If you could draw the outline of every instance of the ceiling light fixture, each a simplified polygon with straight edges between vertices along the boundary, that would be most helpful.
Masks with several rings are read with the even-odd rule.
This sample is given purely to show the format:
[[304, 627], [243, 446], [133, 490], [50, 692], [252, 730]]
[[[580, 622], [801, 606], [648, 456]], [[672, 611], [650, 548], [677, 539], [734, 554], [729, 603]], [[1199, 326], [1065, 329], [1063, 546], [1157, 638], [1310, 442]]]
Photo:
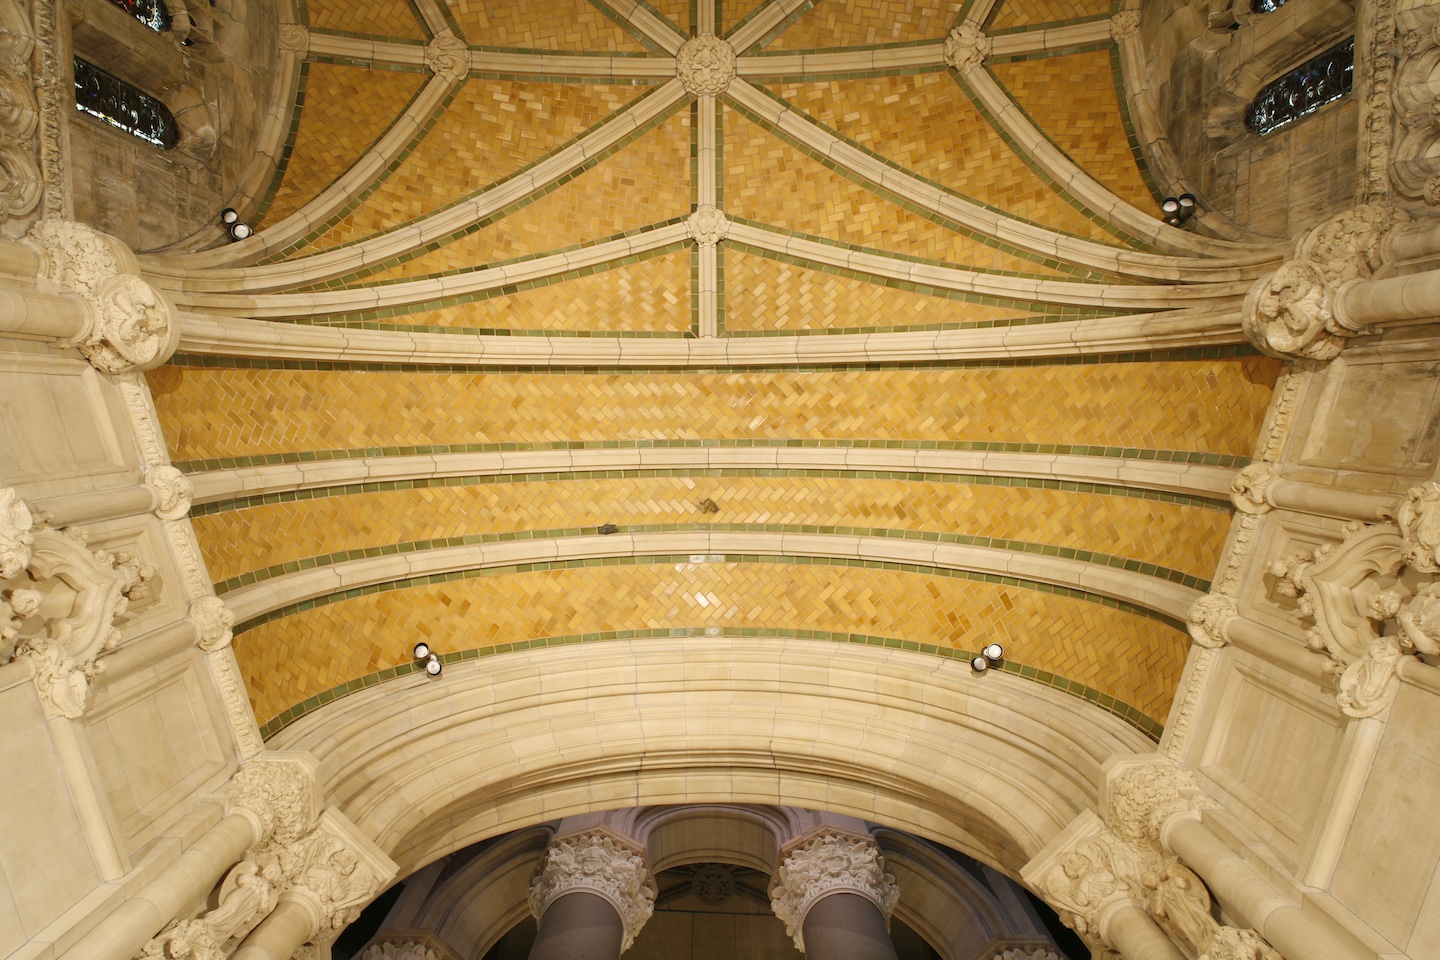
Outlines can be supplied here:
[[1180, 227], [1190, 220], [1196, 209], [1196, 199], [1192, 194], [1186, 193], [1176, 197], [1166, 197], [1161, 204], [1161, 209], [1164, 216], [1164, 222], [1173, 227]]
[[424, 672], [431, 677], [438, 677], [443, 669], [443, 665], [438, 655], [433, 652], [428, 644], [422, 641], [416, 643], [413, 649], [414, 658], [418, 661], [423, 661]]
[[980, 654], [972, 658], [970, 662], [973, 670], [976, 674], [983, 674], [1003, 659], [1004, 650], [1001, 644], [997, 642], [993, 642], [986, 645]]
[[226, 207], [220, 214], [221, 225], [226, 229], [233, 241], [243, 240], [253, 235], [253, 229], [247, 224], [240, 220], [238, 212], [233, 208]]

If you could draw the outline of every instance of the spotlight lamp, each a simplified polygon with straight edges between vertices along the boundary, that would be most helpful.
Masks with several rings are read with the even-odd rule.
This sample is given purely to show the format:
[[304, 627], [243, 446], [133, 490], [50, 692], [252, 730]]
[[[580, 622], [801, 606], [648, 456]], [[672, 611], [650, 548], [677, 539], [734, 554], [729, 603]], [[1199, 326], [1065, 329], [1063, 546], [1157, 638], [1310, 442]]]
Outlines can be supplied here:
[[431, 677], [437, 677], [442, 673], [443, 665], [438, 654], [434, 653], [428, 644], [422, 641], [416, 643], [413, 649], [413, 654], [416, 661], [422, 662], [425, 673]]
[[1192, 194], [1186, 193], [1176, 197], [1169, 197], [1164, 199], [1161, 204], [1161, 209], [1165, 223], [1173, 227], [1180, 227], [1189, 221], [1196, 211], [1197, 200]]
[[973, 671], [978, 674], [982, 674], [989, 670], [990, 662], [983, 656], [977, 655], [970, 661]]
[[986, 672], [993, 666], [999, 663], [1003, 656], [1003, 646], [997, 642], [992, 642], [983, 647], [981, 654], [974, 657], [970, 661], [972, 669], [976, 674], [982, 674]]
[[237, 211], [233, 208], [226, 207], [220, 214], [221, 225], [226, 229], [233, 241], [243, 240], [253, 235], [253, 229], [241, 220]]
[[228, 226], [239, 221], [239, 214], [234, 208], [226, 208], [221, 213], [221, 223]]

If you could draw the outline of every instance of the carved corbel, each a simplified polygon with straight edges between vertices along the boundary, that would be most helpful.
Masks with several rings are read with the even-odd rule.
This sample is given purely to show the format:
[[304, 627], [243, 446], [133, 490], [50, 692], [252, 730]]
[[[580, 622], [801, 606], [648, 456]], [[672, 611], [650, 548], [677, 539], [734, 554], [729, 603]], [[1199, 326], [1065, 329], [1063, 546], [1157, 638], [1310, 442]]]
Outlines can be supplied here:
[[314, 910], [319, 921], [306, 941], [327, 940], [357, 919], [363, 909], [395, 876], [399, 867], [339, 812], [332, 808], [326, 810], [313, 830], [299, 841], [277, 848], [278, 864], [290, 886], [285, 896], [305, 900]]
[[1127, 843], [1105, 826], [1098, 816], [1087, 810], [1021, 870], [1022, 879], [1055, 909], [1063, 922], [1078, 934], [1095, 953], [1115, 950], [1115, 945], [1107, 938], [1107, 921], [1115, 910], [1129, 906], [1146, 910], [1147, 892], [1141, 881], [1146, 872], [1159, 867], [1161, 860], [1156, 854]]
[[1139, 10], [1122, 10], [1111, 17], [1110, 25], [1112, 39], [1117, 43], [1122, 43], [1138, 35], [1141, 27], [1141, 15]]
[[946, 63], [962, 75], [980, 66], [991, 51], [992, 46], [990, 38], [986, 37], [977, 25], [967, 21], [954, 28], [946, 37], [943, 52]]
[[1238, 617], [1238, 606], [1233, 598], [1221, 594], [1209, 593], [1194, 601], [1187, 614], [1187, 624], [1190, 635], [1197, 645], [1210, 649], [1217, 649], [1227, 644], [1226, 627], [1229, 622]]
[[620, 916], [623, 927], [622, 953], [628, 949], [653, 912], [657, 890], [649, 874], [642, 852], [628, 841], [603, 828], [594, 829], [552, 840], [530, 880], [528, 899], [532, 914], [539, 920], [552, 903], [562, 895], [577, 891], [591, 893], [608, 901]]
[[787, 844], [782, 850], [782, 860], [770, 889], [772, 911], [785, 925], [798, 950], [804, 952], [803, 925], [806, 916], [815, 903], [826, 896], [838, 893], [851, 893], [868, 899], [879, 910], [887, 925], [899, 897], [898, 884], [873, 838], [854, 834], [831, 827], [824, 827]]
[[193, 502], [193, 485], [179, 469], [169, 465], [162, 465], [149, 468], [144, 474], [144, 484], [154, 492], [156, 505], [153, 511], [160, 520], [172, 521], [182, 519], [189, 511]]
[[1153, 754], [1117, 758], [1107, 764], [1103, 803], [1106, 823], [1118, 837], [1163, 855], [1162, 837], [1167, 823], [1177, 816], [1197, 816], [1204, 810], [1217, 805], [1199, 786], [1193, 773], [1167, 758]]
[[1431, 481], [1408, 491], [1407, 498], [1398, 508], [1396, 518], [1403, 540], [1402, 555], [1406, 564], [1419, 571], [1432, 574], [1440, 573], [1440, 482]]
[[1262, 460], [1249, 464], [1238, 473], [1231, 484], [1231, 501], [1239, 512], [1248, 514], [1259, 515], [1269, 512], [1273, 507], [1268, 498], [1269, 490], [1281, 479], [1278, 465]]
[[222, 649], [231, 643], [235, 618], [234, 612], [217, 596], [201, 597], [191, 604], [188, 611], [190, 618], [196, 622], [199, 634], [197, 645], [207, 653]]
[[296, 23], [283, 23], [279, 25], [278, 41], [281, 50], [297, 54], [302, 57], [308, 56], [310, 41], [309, 31], [304, 25]]

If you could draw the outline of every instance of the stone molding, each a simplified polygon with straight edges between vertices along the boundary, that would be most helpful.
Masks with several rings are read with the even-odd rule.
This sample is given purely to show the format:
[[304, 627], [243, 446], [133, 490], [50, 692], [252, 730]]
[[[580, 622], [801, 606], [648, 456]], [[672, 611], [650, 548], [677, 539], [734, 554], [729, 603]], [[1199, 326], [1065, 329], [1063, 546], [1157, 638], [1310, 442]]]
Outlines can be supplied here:
[[187, 515], [193, 503], [194, 492], [192, 484], [181, 471], [171, 465], [158, 465], [145, 470], [144, 482], [154, 493], [156, 501], [154, 512], [161, 520], [170, 521], [179, 520]]
[[121, 241], [84, 225], [67, 221], [43, 221], [33, 224], [22, 242], [37, 256], [39, 287], [75, 297], [82, 304], [83, 325], [79, 332], [62, 343], [78, 348], [95, 368], [111, 374], [154, 368], [170, 358], [179, 343], [180, 329], [176, 310], [168, 299], [139, 276], [140, 269], [133, 253]]
[[40, 117], [40, 106], [35, 96], [36, 79], [32, 74], [36, 39], [25, 5], [14, 0], [0, 0], [0, 221], [22, 218], [33, 213], [39, 205], [45, 185], [35, 153], [34, 136]]
[[691, 38], [682, 45], [677, 54], [676, 61], [677, 75], [686, 91], [693, 95], [718, 95], [724, 92], [736, 75], [736, 53], [727, 41], [710, 34], [703, 34]]
[[1187, 627], [1194, 642], [1204, 648], [1217, 649], [1229, 643], [1225, 632], [1227, 623], [1238, 617], [1238, 605], [1235, 599], [1222, 594], [1210, 593], [1196, 600], [1187, 613]]
[[772, 911], [784, 923], [798, 950], [804, 952], [803, 928], [805, 917], [817, 901], [832, 894], [849, 893], [861, 896], [873, 903], [887, 923], [899, 898], [898, 883], [872, 837], [857, 835], [831, 827], [823, 827], [786, 844], [781, 851], [781, 861], [770, 889]]
[[556, 899], [569, 893], [586, 892], [603, 898], [615, 908], [621, 919], [624, 933], [622, 951], [627, 950], [653, 912], [657, 891], [640, 849], [607, 829], [596, 829], [553, 839], [531, 877], [528, 894], [529, 907], [537, 920], [542, 920], [545, 912]]
[[304, 25], [296, 23], [283, 23], [279, 25], [278, 38], [279, 47], [282, 51], [294, 53], [303, 57], [308, 55], [310, 44], [310, 35], [308, 30]]
[[1281, 479], [1279, 466], [1264, 460], [1250, 463], [1238, 473], [1231, 484], [1231, 502], [1240, 513], [1259, 515], [1267, 513], [1273, 508], [1269, 500], [1269, 494], [1275, 483]]
[[963, 75], [980, 66], [991, 51], [991, 40], [983, 34], [978, 26], [969, 22], [965, 22], [952, 29], [945, 39], [943, 51], [945, 62], [952, 68]]
[[446, 82], [452, 84], [456, 83], [468, 75], [470, 68], [470, 54], [468, 45], [450, 30], [447, 29], [436, 34], [425, 49], [425, 62], [435, 75]]
[[198, 633], [197, 645], [207, 653], [217, 651], [230, 645], [233, 638], [234, 614], [219, 597], [212, 596], [201, 598], [191, 603], [187, 614], [196, 622]]
[[686, 221], [687, 235], [700, 247], [714, 247], [727, 236], [729, 227], [729, 222], [724, 213], [714, 205], [704, 204], [699, 206]]

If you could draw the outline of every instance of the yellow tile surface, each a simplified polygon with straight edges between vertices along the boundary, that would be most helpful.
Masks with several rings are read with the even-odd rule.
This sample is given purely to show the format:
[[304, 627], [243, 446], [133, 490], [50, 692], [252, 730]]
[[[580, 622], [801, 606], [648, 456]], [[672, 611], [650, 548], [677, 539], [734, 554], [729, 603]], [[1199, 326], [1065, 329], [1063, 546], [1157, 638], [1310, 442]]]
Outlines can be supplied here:
[[1001, 0], [987, 27], [992, 31], [1017, 27], [1030, 26], [1106, 14], [1111, 8], [1110, 0]]
[[267, 212], [262, 227], [282, 220], [312, 200], [373, 146], [406, 108], [413, 96], [426, 83], [426, 74], [379, 70], [314, 62], [309, 65], [305, 101], [284, 178]]
[[765, 257], [732, 250], [726, 253], [726, 331], [834, 329], [985, 321], [1026, 315], [1028, 311], [967, 303], [905, 291], [778, 262]]
[[1121, 116], [1108, 51], [1102, 50], [1057, 57], [993, 65], [995, 76], [1040, 127], [1081, 169], [1131, 204], [1158, 217], [1158, 206], [1143, 180], [1128, 141]]
[[767, 46], [766, 50], [797, 50], [882, 44], [944, 38], [964, 4], [954, 0], [819, 0], [813, 7]]
[[724, 113], [725, 151], [724, 176], [726, 213], [771, 225], [835, 240], [967, 266], [1044, 275], [1057, 275], [1039, 264], [1006, 254], [909, 212], [822, 165], [729, 108]]
[[[690, 17], [690, 0], [651, 0], [649, 5], [667, 19], [678, 29], [683, 33], [688, 34], [691, 28]], [[713, 0], [702, 0], [702, 2], [713, 2]]]
[[[689, 213], [691, 207], [690, 174], [690, 113], [684, 109], [652, 131], [553, 192], [488, 227], [409, 262], [367, 278], [366, 282], [431, 274], [536, 254], [635, 229]], [[648, 184], [647, 189], [636, 190], [636, 183]]]
[[690, 274], [692, 256], [686, 251], [677, 251], [593, 275], [460, 306], [413, 313], [389, 319], [391, 323], [466, 328], [562, 331], [664, 331], [682, 333], [691, 328]]
[[318, 239], [302, 255], [370, 235], [424, 215], [504, 177], [554, 151], [645, 92], [645, 87], [604, 84], [555, 84], [471, 78], [425, 138], [393, 174], [353, 212]]
[[427, 35], [408, 0], [309, 0], [306, 4], [310, 26], [314, 28], [400, 38], [426, 39]]
[[514, 574], [405, 589], [347, 600], [277, 620], [238, 635], [233, 646], [260, 722], [336, 684], [408, 661], [413, 643], [423, 639], [441, 653], [546, 637], [617, 630], [704, 626], [818, 630], [883, 636], [972, 650], [991, 640], [1001, 641], [1012, 661], [1052, 671], [1110, 694], [1163, 722], [1189, 646], [1188, 636], [1157, 622], [1079, 599], [946, 577], [864, 569], [760, 563], [738, 564], [716, 562], [593, 568]]
[[448, 0], [453, 16], [471, 45], [533, 49], [579, 51], [642, 52], [646, 49], [638, 40], [586, 0], [546, 0], [542, 3], [524, 3], [513, 0]]
[[914, 172], [965, 195], [1025, 219], [1103, 242], [1116, 242], [1114, 237], [1076, 210], [1030, 170], [974, 107], [949, 72], [873, 79], [773, 85], [771, 89], [830, 128]]
[[754, 438], [914, 439], [1087, 444], [1249, 455], [1281, 365], [1268, 357], [1225, 360], [965, 369], [780, 373], [483, 374], [187, 368], [164, 366], [147, 374], [173, 458], [183, 460], [296, 451], [449, 443]]
[[[1212, 576], [1230, 519], [1224, 511], [1125, 497], [1030, 488], [913, 481], [819, 477], [710, 477], [698, 476], [534, 481], [365, 493], [252, 507], [199, 517], [194, 521], [210, 574], [217, 582], [251, 571], [313, 557], [395, 543], [528, 530], [561, 530], [615, 524], [787, 524], [958, 533], [1088, 550], [1154, 563], [1203, 578]], [[707, 515], [696, 504], [707, 497], [721, 508]]]
[[721, 29], [727, 33], [740, 23], [754, 11], [764, 4], [765, 0], [722, 0]]

